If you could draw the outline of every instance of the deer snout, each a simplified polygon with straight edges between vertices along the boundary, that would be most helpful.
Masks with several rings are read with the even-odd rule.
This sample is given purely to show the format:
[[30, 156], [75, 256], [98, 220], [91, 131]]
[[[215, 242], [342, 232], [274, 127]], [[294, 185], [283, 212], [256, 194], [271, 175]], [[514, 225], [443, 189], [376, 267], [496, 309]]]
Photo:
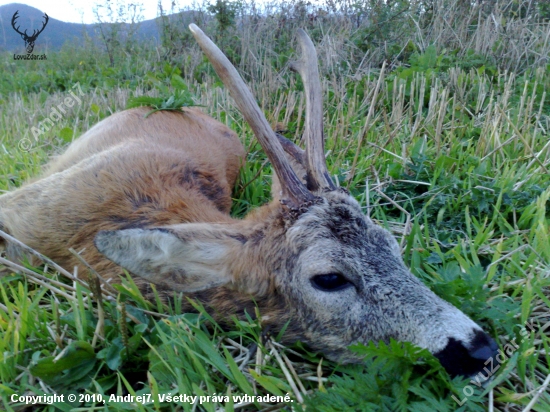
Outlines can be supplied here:
[[498, 347], [495, 341], [487, 334], [479, 330], [477, 330], [469, 344], [466, 347], [463, 342], [459, 341], [454, 338], [450, 338], [444, 349], [434, 354], [440, 361], [442, 365], [452, 377], [457, 376], [472, 377], [481, 372], [482, 381], [489, 379], [498, 368], [499, 361], [497, 357], [498, 351]]

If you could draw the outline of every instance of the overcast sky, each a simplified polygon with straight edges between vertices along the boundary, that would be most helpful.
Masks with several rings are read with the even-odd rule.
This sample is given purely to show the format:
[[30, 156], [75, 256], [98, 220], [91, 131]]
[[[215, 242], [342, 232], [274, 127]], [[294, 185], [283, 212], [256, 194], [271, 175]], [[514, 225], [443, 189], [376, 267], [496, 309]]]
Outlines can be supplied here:
[[[94, 4], [98, 3], [103, 4], [103, 0], [86, 2], [75, 0], [0, 0], [0, 6], [12, 3], [22, 3], [36, 8], [48, 14], [48, 16], [66, 22], [81, 23], [83, 22], [88, 24], [95, 22], [95, 17], [93, 11]], [[151, 19], [157, 17], [157, 10], [158, 0], [137, 0], [133, 3], [140, 3], [144, 6], [143, 15], [145, 20]], [[182, 8], [193, 3], [193, 0], [179, 0], [175, 2]], [[171, 0], [162, 0], [163, 8], [168, 11], [170, 8]]]

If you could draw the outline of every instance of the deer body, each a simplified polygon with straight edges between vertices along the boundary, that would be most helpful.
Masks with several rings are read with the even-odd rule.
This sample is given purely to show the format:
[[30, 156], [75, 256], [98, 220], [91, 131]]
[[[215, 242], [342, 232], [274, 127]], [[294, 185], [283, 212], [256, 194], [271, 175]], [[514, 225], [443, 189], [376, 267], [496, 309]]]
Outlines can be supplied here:
[[78, 267], [78, 261], [67, 249], [84, 250], [83, 256], [101, 269], [105, 277], [116, 279], [121, 272], [119, 267], [106, 259], [93, 245], [94, 236], [100, 230], [111, 230], [188, 222], [223, 222], [229, 219], [228, 213], [231, 205], [231, 192], [244, 156], [244, 150], [236, 134], [228, 128], [196, 109], [184, 109], [183, 113], [177, 112], [158, 112], [144, 118], [151, 109], [139, 108], [118, 113], [102, 121], [70, 145], [66, 152], [47, 165], [42, 178], [0, 198], [0, 223], [18, 239], [69, 268]]
[[[314, 47], [304, 31], [298, 34], [304, 57], [292, 66], [303, 78], [307, 104], [305, 136], [306, 152], [274, 134], [251, 94], [227, 59], [197, 26], [189, 26], [246, 119], [272, 163], [276, 176], [273, 186], [274, 200], [240, 220], [229, 217], [231, 189], [245, 153], [234, 132], [195, 109], [185, 109], [183, 113], [155, 113], [144, 119], [147, 109], [132, 109], [109, 117], [73, 143], [68, 150], [47, 168], [42, 178], [0, 198], [0, 226], [17, 238], [69, 268], [79, 264], [66, 249], [86, 250], [81, 255], [106, 278], [116, 278], [124, 268], [131, 272], [146, 295], [151, 282], [166, 296], [178, 290], [204, 303], [218, 321], [253, 312], [255, 304], [259, 305], [263, 325], [279, 330], [288, 324], [284, 337], [287, 342], [302, 340], [331, 359], [347, 362], [360, 360], [347, 348], [354, 343], [394, 339], [412, 342], [433, 352], [451, 374], [470, 375], [482, 370], [487, 360], [496, 355], [496, 343], [463, 313], [434, 294], [405, 267], [396, 239], [365, 216], [356, 200], [332, 182], [325, 165], [322, 126], [321, 90]], [[17, 250], [8, 244], [8, 254], [16, 258]]]

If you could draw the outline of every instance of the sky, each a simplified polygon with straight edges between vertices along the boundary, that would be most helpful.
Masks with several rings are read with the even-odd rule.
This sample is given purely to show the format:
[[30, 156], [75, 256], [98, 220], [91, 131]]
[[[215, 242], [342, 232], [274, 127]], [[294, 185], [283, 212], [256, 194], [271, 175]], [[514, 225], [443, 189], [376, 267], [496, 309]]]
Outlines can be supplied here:
[[[96, 1], [84, 2], [75, 0], [0, 0], [0, 6], [12, 3], [19, 3], [28, 5], [36, 8], [48, 14], [49, 17], [66, 22], [90, 24], [96, 22], [93, 10], [93, 5], [97, 3], [104, 4], [102, 0]], [[158, 0], [133, 0], [126, 3], [141, 3], [144, 9], [142, 13], [144, 20], [151, 19], [157, 17], [158, 11]], [[179, 0], [175, 2], [182, 8], [192, 4], [192, 0]], [[169, 11], [172, 0], [162, 0], [163, 8]]]

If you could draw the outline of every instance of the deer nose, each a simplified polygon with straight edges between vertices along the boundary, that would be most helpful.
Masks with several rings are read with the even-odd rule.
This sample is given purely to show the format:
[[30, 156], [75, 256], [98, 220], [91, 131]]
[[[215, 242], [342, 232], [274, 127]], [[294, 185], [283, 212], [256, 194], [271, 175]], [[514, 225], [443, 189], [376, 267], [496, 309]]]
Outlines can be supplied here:
[[476, 331], [472, 340], [465, 346], [463, 342], [450, 338], [445, 348], [434, 354], [439, 360], [443, 366], [452, 377], [458, 376], [471, 377], [481, 372], [484, 379], [489, 379], [498, 368], [494, 368], [499, 364], [497, 357], [498, 351], [498, 347], [495, 341], [488, 335], [481, 331]]

